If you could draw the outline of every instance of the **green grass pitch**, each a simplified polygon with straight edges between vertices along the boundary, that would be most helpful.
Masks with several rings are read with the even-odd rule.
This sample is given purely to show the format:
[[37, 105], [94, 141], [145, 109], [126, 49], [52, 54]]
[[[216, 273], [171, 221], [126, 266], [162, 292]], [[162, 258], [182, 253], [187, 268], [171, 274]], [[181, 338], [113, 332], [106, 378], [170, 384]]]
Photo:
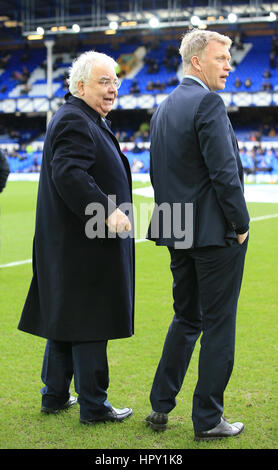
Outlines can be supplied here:
[[[250, 226], [250, 237], [244, 277], [238, 310], [235, 366], [225, 394], [225, 416], [230, 420], [243, 420], [246, 428], [243, 434], [235, 439], [198, 443], [194, 441], [191, 417], [192, 396], [197, 377], [199, 341], [196, 346], [182, 389], [177, 398], [177, 406], [169, 416], [169, 425], [166, 433], [155, 433], [145, 426], [144, 419], [150, 410], [149, 393], [167, 330], [172, 317], [171, 276], [169, 266], [169, 256], [166, 248], [159, 248], [150, 242], [136, 243], [136, 296], [135, 335], [131, 338], [109, 342], [108, 354], [110, 367], [109, 401], [116, 407], [131, 406], [134, 412], [131, 418], [121, 423], [102, 423], [90, 427], [79, 424], [79, 406], [55, 416], [45, 416], [40, 411], [41, 366], [45, 340], [18, 331], [17, 326], [32, 274], [31, 262], [10, 266], [6, 264], [31, 259], [34, 228], [37, 182], [10, 182], [0, 196], [0, 237], [1, 241], [0, 264], [0, 341], [1, 361], [0, 406], [1, 412], [0, 449], [269, 449], [278, 448], [278, 326], [277, 318], [278, 254], [278, 217], [255, 220], [261, 216], [278, 214], [278, 203], [248, 203], [252, 220]], [[134, 196], [134, 203], [147, 202], [146, 198]], [[144, 186], [142, 183], [134, 183], [134, 187]], [[71, 392], [75, 394], [73, 382]]]

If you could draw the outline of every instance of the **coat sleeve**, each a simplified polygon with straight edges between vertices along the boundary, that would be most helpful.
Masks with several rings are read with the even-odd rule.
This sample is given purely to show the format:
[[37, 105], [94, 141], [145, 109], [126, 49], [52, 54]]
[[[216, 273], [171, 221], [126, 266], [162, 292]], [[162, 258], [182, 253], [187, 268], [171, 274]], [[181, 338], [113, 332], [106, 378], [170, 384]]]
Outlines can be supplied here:
[[60, 120], [52, 131], [51, 140], [52, 152], [53, 158], [51, 163], [52, 169], [52, 178], [57, 191], [69, 209], [75, 213], [82, 221], [86, 221], [85, 210], [89, 203], [99, 203], [104, 209], [106, 218], [112, 213], [116, 207], [114, 203], [101, 189], [98, 185], [93, 176], [93, 169], [96, 159], [96, 147], [92, 130], [87, 119], [76, 113], [66, 113]]
[[2, 192], [6, 184], [10, 171], [9, 165], [7, 159], [0, 149], [0, 192]]
[[200, 145], [200, 149], [209, 173], [209, 177], [216, 193], [217, 199], [228, 225], [230, 229], [236, 231], [237, 233], [241, 232], [243, 227], [248, 231], [249, 216], [244, 196], [243, 187], [240, 180], [237, 162], [231, 134], [229, 127], [229, 122], [223, 99], [216, 93], [212, 92], [205, 95], [200, 104], [195, 117], [195, 124], [199, 139]]

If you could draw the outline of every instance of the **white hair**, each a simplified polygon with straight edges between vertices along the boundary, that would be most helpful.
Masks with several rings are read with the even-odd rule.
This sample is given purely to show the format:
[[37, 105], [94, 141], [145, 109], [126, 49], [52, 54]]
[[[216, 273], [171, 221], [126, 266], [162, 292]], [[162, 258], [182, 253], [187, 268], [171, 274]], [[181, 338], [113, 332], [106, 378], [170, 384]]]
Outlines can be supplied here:
[[103, 53], [101, 53], [91, 50], [83, 53], [77, 58], [73, 61], [72, 65], [69, 70], [69, 77], [67, 80], [69, 86], [69, 90], [72, 95], [78, 95], [78, 87], [77, 85], [79, 81], [86, 83], [90, 80], [92, 67], [97, 63], [103, 63], [111, 65], [114, 68], [116, 68], [118, 64], [113, 58]]
[[220, 34], [214, 31], [195, 29], [185, 34], [182, 40], [179, 51], [182, 58], [184, 72], [187, 72], [191, 65], [191, 60], [193, 56], [200, 56], [210, 41], [214, 40], [226, 45], [229, 49], [231, 47], [232, 41], [228, 36]]

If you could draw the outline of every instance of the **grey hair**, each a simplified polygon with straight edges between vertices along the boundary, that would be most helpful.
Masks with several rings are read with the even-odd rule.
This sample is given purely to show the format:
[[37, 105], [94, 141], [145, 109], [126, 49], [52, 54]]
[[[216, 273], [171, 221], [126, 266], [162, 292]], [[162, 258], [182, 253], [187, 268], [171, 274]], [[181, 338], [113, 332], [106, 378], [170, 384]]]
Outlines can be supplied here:
[[203, 51], [210, 41], [214, 40], [224, 44], [230, 48], [232, 44], [232, 40], [227, 36], [214, 31], [194, 29], [184, 35], [180, 47], [179, 52], [182, 58], [184, 72], [187, 72], [191, 65], [191, 60], [193, 56], [201, 55]]
[[83, 53], [77, 58], [73, 61], [72, 65], [69, 69], [69, 77], [67, 80], [69, 86], [69, 90], [72, 95], [78, 95], [78, 85], [77, 87], [79, 81], [86, 83], [90, 80], [92, 68], [96, 63], [102, 63], [110, 65], [116, 69], [118, 64], [113, 58], [103, 53], [101, 53], [91, 50]]

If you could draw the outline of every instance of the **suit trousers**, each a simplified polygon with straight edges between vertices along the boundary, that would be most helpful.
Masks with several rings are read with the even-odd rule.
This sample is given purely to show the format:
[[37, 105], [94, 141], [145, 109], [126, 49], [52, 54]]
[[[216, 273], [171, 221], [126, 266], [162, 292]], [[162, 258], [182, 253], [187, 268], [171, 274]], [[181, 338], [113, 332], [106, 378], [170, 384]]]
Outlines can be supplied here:
[[198, 380], [193, 396], [192, 419], [195, 432], [207, 431], [219, 423], [223, 412], [224, 392], [232, 372], [234, 360], [236, 320], [237, 303], [240, 291], [248, 239], [241, 245], [234, 239], [228, 239], [224, 247], [214, 247], [194, 248], [188, 250], [169, 248], [171, 259], [171, 269], [173, 277], [173, 284], [174, 316], [166, 337], [161, 358], [156, 371], [150, 396], [153, 411], [168, 413], [176, 406], [176, 397], [181, 388], [196, 342], [201, 334], [198, 375]]
[[42, 398], [42, 405], [53, 408], [61, 406], [69, 399], [70, 393], [70, 386], [72, 378], [74, 377], [75, 390], [78, 395], [78, 402], [80, 406], [80, 417], [84, 419], [91, 419], [103, 415], [111, 406], [107, 399], [107, 391], [109, 383], [109, 374], [107, 358], [107, 341], [89, 342], [69, 342], [50, 340], [48, 339], [46, 344], [41, 375], [42, 380], [45, 385], [41, 390]]

